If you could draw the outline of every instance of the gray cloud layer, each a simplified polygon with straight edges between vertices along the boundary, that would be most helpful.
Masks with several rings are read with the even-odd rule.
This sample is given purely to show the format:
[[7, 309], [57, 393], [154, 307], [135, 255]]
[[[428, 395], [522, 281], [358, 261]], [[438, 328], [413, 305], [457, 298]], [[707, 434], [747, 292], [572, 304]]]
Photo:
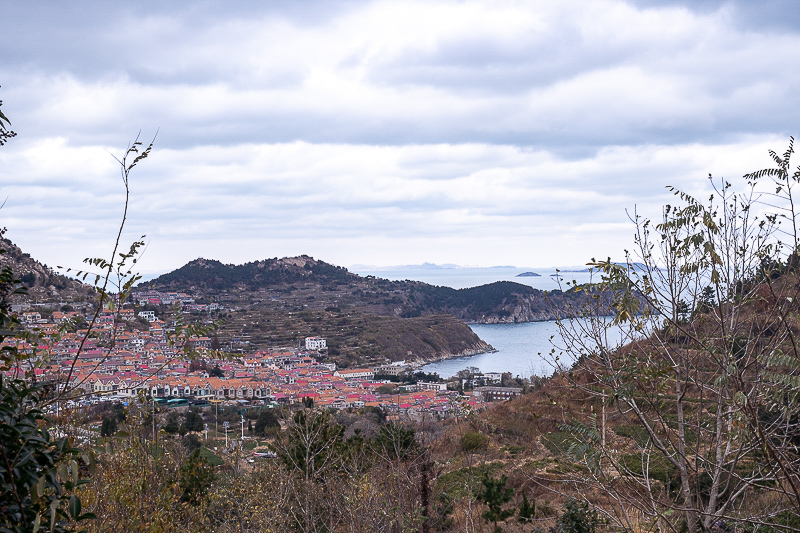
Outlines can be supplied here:
[[113, 161], [101, 147], [117, 152], [140, 127], [150, 136], [160, 127], [155, 153], [138, 171], [133, 187], [131, 235], [150, 234], [149, 261], [153, 270], [172, 268], [200, 254], [235, 261], [306, 252], [341, 264], [437, 262], [540, 265], [582, 262], [590, 256], [619, 254], [630, 238], [624, 210], [638, 204], [656, 215], [667, 183], [703, 192], [706, 173], [735, 175], [768, 165], [766, 147], [781, 149], [800, 118], [800, 74], [792, 66], [800, 49], [800, 18], [794, 2], [626, 2], [609, 0], [590, 2], [249, 2], [184, 4], [147, 2], [130, 5], [91, 1], [71, 4], [0, 2], [6, 23], [7, 49], [0, 73], [5, 108], [20, 136], [0, 151], [0, 184], [9, 201], [2, 213], [12, 238], [51, 263], [101, 252], [119, 212], [121, 193]]

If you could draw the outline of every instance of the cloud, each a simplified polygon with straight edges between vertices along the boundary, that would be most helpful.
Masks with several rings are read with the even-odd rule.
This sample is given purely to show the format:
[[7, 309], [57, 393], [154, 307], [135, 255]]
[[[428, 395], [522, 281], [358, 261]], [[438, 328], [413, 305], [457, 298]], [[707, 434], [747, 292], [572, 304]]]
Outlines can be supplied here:
[[[0, 214], [13, 239], [48, 261], [97, 254], [115, 230], [123, 197], [113, 159], [142, 127], [147, 141], [159, 130], [154, 155], [135, 170], [127, 239], [149, 234], [148, 258], [154, 270], [172, 268], [202, 254], [231, 262], [307, 252], [341, 264], [435, 262], [526, 265], [579, 264], [589, 256], [617, 255], [631, 240], [625, 210], [635, 205], [653, 217], [668, 199], [663, 186], [670, 183], [706, 195], [708, 172], [736, 175], [766, 165], [766, 148], [781, 148], [800, 120], [800, 73], [790, 67], [800, 51], [800, 31], [791, 23], [773, 24], [747, 2], [503, 1], [499, 2], [379, 1], [365, 2], [238, 2], [232, 5], [143, 2], [135, 6], [87, 1], [69, 6], [7, 3], [7, 60], [0, 67], [2, 96], [19, 136], [0, 151], [0, 185], [9, 202]], [[793, 5], [774, 0], [763, 9], [791, 16]]]
[[[605, 148], [593, 157], [563, 159], [549, 152], [524, 150], [511, 146], [471, 145], [356, 146], [301, 143], [160, 149], [133, 171], [127, 238], [150, 235], [149, 261], [174, 268], [200, 255], [238, 262], [286, 254], [310, 253], [340, 264], [371, 261], [386, 264], [430, 260], [480, 264], [496, 264], [496, 256], [521, 265], [572, 264], [591, 255], [618, 255], [631, 241], [625, 210], [637, 206], [646, 216], [657, 217], [660, 205], [672, 200], [664, 185], [674, 185], [702, 198], [709, 192], [706, 176], [710, 169], [730, 178], [769, 165], [766, 149], [782, 145], [783, 138], [752, 138], [737, 144], [711, 147], [696, 145]], [[68, 241], [59, 244], [65, 230], [107, 244], [118, 222], [123, 199], [111, 156], [100, 147], [84, 148], [78, 155], [62, 142], [47, 143], [50, 155], [66, 171], [81, 176], [78, 186], [56, 186], [51, 165], [35, 165], [36, 149], [16, 146], [2, 154], [3, 180], [23, 169], [31, 183], [13, 183], [3, 190], [10, 197], [3, 213], [12, 238], [48, 257], [70, 256], [73, 263], [82, 259]], [[436, 170], [432, 179], [426, 177], [429, 167]], [[530, 252], [545, 249], [540, 257]]]
[[[293, 13], [273, 9], [219, 13], [210, 6], [176, 11], [175, 7], [133, 12], [123, 8], [102, 8], [84, 21], [66, 20], [80, 28], [77, 36], [63, 47], [45, 38], [42, 44], [26, 36], [14, 51], [17, 59], [2, 69], [8, 99], [14, 98], [26, 121], [26, 131], [39, 136], [58, 130], [75, 142], [93, 142], [130, 130], [133, 116], [141, 124], [161, 126], [167, 145], [305, 141], [362, 144], [465, 143], [515, 144], [568, 152], [570, 147], [593, 150], [609, 144], [723, 142], [742, 134], [787, 132], [798, 122], [798, 72], [788, 67], [800, 49], [800, 35], [739, 28], [732, 23], [740, 4], [697, 12], [675, 4], [638, 8], [620, 1], [591, 2], [370, 2], [357, 9], [348, 4], [309, 25]], [[53, 19], [28, 19], [41, 33], [61, 35]]]

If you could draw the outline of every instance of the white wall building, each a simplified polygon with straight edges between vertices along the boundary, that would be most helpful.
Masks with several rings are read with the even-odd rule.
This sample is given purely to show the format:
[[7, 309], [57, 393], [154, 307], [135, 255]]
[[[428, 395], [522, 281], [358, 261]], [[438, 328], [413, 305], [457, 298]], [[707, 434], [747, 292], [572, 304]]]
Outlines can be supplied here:
[[314, 350], [319, 351], [327, 348], [325, 339], [320, 337], [305, 337], [305, 348], [308, 350]]
[[138, 316], [149, 322], [153, 323], [156, 319], [156, 316], [154, 311], [142, 311], [138, 313]]

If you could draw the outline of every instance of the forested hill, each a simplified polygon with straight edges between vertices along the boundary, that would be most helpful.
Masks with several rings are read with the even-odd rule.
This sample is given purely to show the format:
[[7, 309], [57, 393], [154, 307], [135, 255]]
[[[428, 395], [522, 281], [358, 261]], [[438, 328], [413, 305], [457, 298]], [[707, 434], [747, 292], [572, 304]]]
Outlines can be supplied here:
[[407, 318], [433, 315], [448, 314], [465, 321], [484, 323], [549, 320], [569, 313], [582, 297], [579, 293], [555, 291], [547, 293], [523, 284], [505, 281], [459, 290], [415, 281], [392, 281], [370, 276], [362, 277], [336, 266], [304, 256], [279, 259], [275, 258], [238, 265], [224, 264], [215, 260], [197, 259], [170, 273], [163, 275], [140, 287], [148, 286], [160, 290], [179, 290], [203, 294], [221, 301], [246, 301], [257, 306], [274, 307], [292, 302], [304, 308], [322, 308], [350, 306], [372, 314]]
[[331, 265], [304, 255], [299, 257], [279, 259], [275, 258], [238, 265], [224, 264], [219, 261], [200, 258], [192, 261], [177, 270], [163, 275], [152, 281], [153, 286], [164, 288], [178, 288], [182, 289], [193, 288], [214, 291], [226, 291], [246, 289], [256, 290], [282, 284], [302, 283], [306, 281], [325, 282], [356, 280], [358, 276], [350, 273], [344, 268]]

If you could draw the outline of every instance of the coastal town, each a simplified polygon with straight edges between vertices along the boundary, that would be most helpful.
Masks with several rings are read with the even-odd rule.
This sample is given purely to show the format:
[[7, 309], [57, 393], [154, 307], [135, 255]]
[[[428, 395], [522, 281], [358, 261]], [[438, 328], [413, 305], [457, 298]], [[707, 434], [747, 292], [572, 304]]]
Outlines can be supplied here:
[[183, 313], [208, 313], [225, 309], [218, 303], [198, 304], [195, 297], [186, 293], [142, 290], [132, 293], [132, 305], [98, 311], [87, 305], [83, 310], [70, 310], [71, 306], [63, 306], [61, 311], [48, 311], [54, 304], [17, 305], [17, 315], [21, 324], [34, 334], [35, 342], [14, 341], [18, 350], [29, 357], [29, 363], [9, 372], [31, 371], [39, 378], [67, 384], [76, 394], [73, 402], [86, 404], [104, 401], [128, 401], [141, 396], [200, 406], [210, 402], [243, 406], [258, 405], [274, 407], [302, 403], [333, 409], [377, 407], [389, 415], [413, 419], [426, 415], [442, 419], [485, 408], [490, 401], [510, 399], [522, 393], [520, 387], [501, 387], [504, 376], [498, 373], [470, 373], [447, 381], [423, 373], [404, 361], [389, 361], [363, 368], [340, 368], [328, 360], [326, 340], [320, 337], [306, 337], [299, 347], [253, 347], [235, 354], [225, 353], [214, 336], [191, 336], [176, 344], [175, 339], [176, 320], [165, 311], [171, 308]]

